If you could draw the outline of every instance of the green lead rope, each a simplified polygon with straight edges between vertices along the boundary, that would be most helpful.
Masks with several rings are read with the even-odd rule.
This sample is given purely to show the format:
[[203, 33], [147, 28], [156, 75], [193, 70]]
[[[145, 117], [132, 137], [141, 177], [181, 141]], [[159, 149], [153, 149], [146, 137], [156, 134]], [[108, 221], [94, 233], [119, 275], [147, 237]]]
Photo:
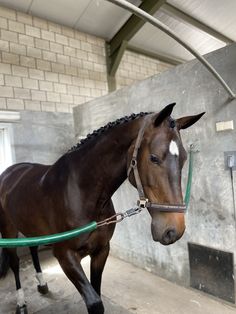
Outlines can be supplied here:
[[189, 157], [189, 161], [188, 176], [186, 190], [185, 195], [184, 202], [184, 204], [185, 202], [187, 209], [190, 201], [191, 191], [192, 182], [193, 168], [193, 153], [194, 153], [193, 149], [193, 145], [190, 145]]
[[[40, 236], [36, 237], [22, 238], [4, 238], [0, 239], [0, 247], [8, 248], [19, 247], [29, 247], [42, 245], [46, 245], [56, 243], [75, 238], [79, 236], [84, 233], [88, 233], [94, 231], [99, 226], [97, 222], [93, 221], [93, 222], [81, 227], [68, 231], [51, 235]], [[190, 199], [192, 179], [193, 167], [193, 147], [191, 144], [189, 155], [189, 164], [187, 184], [184, 202], [185, 202], [187, 209], [189, 204]]]

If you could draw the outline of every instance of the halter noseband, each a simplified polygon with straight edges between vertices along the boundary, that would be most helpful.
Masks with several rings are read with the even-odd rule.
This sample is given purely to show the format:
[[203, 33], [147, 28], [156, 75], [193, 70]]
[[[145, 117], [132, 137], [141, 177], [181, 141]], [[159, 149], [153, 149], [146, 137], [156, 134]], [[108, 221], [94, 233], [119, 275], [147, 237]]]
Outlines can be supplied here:
[[128, 179], [132, 170], [133, 170], [135, 181], [139, 196], [138, 204], [137, 204], [139, 208], [143, 208], [152, 209], [156, 210], [160, 212], [170, 212], [182, 213], [186, 212], [187, 209], [185, 204], [169, 204], [171, 205], [163, 204], [159, 204], [150, 202], [145, 196], [144, 190], [141, 181], [137, 165], [137, 157], [139, 149], [140, 148], [144, 133], [146, 127], [146, 123], [145, 122], [139, 131], [136, 141], [131, 161], [127, 173]]

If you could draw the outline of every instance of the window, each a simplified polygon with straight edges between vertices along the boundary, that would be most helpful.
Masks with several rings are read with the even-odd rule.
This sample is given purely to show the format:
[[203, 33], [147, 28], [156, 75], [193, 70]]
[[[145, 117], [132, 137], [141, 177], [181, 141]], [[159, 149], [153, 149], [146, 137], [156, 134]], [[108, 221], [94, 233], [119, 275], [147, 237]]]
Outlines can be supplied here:
[[10, 134], [10, 125], [0, 124], [0, 173], [1, 173], [8, 167], [13, 163], [11, 147]]

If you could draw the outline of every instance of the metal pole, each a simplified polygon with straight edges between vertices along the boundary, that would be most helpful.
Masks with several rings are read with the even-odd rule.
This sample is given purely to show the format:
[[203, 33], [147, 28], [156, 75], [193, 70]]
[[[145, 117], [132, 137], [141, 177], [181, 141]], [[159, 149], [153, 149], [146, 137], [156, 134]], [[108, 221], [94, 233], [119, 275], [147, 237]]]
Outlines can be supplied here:
[[167, 26], [149, 14], [132, 4], [127, 1], [123, 0], [105, 0], [107, 1], [115, 4], [133, 13], [142, 19], [150, 23], [158, 28], [167, 34], [174, 39], [179, 43], [198, 59], [213, 75], [220, 83], [228, 93], [229, 94], [231, 99], [235, 99], [236, 97], [234, 93], [224, 80], [209, 62], [203, 57], [192, 47], [184, 41], [177, 35]]

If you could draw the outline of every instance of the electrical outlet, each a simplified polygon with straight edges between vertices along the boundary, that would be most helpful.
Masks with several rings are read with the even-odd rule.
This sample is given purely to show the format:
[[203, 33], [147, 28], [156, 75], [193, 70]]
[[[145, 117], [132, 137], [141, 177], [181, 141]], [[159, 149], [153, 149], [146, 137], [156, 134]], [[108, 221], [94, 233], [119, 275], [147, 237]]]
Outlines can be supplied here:
[[230, 169], [231, 167], [235, 172], [236, 168], [236, 151], [226, 151], [228, 152], [224, 152], [225, 169], [226, 170]]

